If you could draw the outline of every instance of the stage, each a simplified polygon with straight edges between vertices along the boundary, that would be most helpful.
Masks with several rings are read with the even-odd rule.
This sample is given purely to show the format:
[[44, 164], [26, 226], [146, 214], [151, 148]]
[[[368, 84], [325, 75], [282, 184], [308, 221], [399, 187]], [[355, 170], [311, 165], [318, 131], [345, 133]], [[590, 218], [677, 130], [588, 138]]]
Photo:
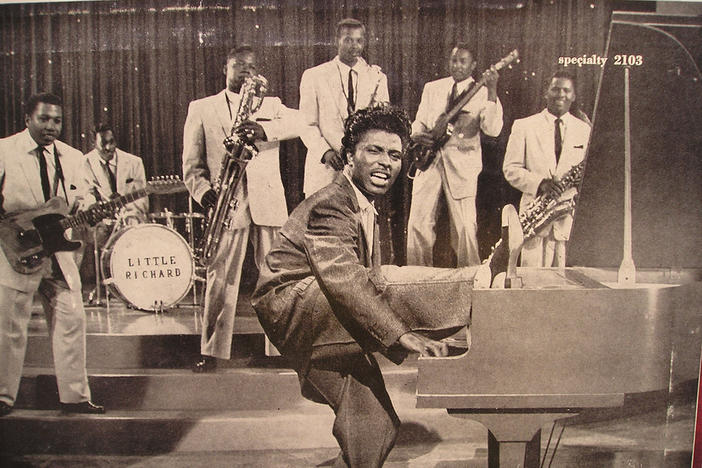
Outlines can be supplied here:
[[[262, 331], [245, 294], [239, 302], [231, 361], [221, 361], [216, 373], [194, 374], [189, 368], [199, 353], [200, 309], [190, 295], [176, 306], [157, 314], [131, 309], [113, 298], [108, 305], [86, 305], [88, 337], [88, 369], [94, 400], [107, 407], [105, 416], [64, 416], [59, 413], [49, 342], [41, 308], [36, 308], [31, 324], [24, 374], [15, 411], [0, 420], [0, 464], [4, 466], [177, 466], [329, 467], [338, 450], [331, 434], [332, 411], [301, 398], [296, 375], [280, 357], [265, 357]], [[562, 422], [566, 425], [551, 467], [689, 467], [694, 419], [694, 390], [689, 389], [676, 396], [675, 412], [667, 409], [665, 394], [632, 395], [623, 408], [588, 412]], [[442, 409], [416, 409], [415, 391], [417, 365], [416, 355], [398, 367], [383, 359], [381, 363], [390, 394], [403, 424], [397, 445], [385, 466], [392, 467], [487, 467], [487, 432], [479, 423], [451, 417]], [[555, 428], [544, 467], [548, 465], [562, 426]], [[552, 427], [543, 427], [542, 456]]]

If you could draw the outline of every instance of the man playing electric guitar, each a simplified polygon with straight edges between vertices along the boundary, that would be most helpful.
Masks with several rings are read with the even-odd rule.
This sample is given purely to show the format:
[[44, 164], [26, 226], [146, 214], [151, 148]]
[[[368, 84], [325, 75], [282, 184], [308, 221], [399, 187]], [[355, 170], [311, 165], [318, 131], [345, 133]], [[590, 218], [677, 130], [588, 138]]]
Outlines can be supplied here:
[[[22, 372], [27, 340], [27, 333], [35, 292], [41, 299], [52, 341], [53, 356], [61, 407], [64, 412], [83, 413], [104, 413], [104, 407], [92, 404], [86, 369], [85, 313], [83, 307], [80, 278], [72, 252], [55, 252], [35, 273], [23, 274], [16, 271], [0, 248], [0, 417], [8, 414], [14, 405]], [[0, 205], [3, 214], [34, 209], [55, 196], [64, 199], [68, 206], [84, 206], [94, 201], [87, 194], [87, 188], [80, 183], [79, 169], [84, 157], [81, 152], [58, 140], [62, 127], [63, 111], [61, 98], [47, 93], [30, 96], [25, 109], [25, 130], [0, 140]]]
[[439, 147], [433, 161], [415, 176], [408, 224], [407, 265], [433, 266], [432, 250], [436, 239], [435, 225], [442, 191], [447, 204], [451, 226], [451, 242], [457, 258], [457, 267], [480, 264], [477, 240], [476, 203], [477, 181], [482, 168], [482, 157], [480, 139], [480, 130], [490, 136], [498, 136], [503, 126], [503, 110], [496, 93], [498, 77], [497, 71], [493, 67], [482, 75], [486, 86], [480, 88], [450, 122], [446, 116], [476, 84], [471, 76], [476, 66], [473, 53], [466, 44], [458, 44], [451, 52], [449, 63], [451, 76], [425, 84], [415, 121], [412, 125], [412, 138], [414, 142], [429, 147]]

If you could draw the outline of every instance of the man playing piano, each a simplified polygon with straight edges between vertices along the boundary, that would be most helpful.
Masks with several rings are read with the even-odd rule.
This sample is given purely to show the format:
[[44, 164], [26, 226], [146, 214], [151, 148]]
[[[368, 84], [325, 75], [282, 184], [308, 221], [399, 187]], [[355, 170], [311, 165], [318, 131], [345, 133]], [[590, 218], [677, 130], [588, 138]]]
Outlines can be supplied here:
[[[520, 210], [524, 210], [537, 196], [549, 193], [554, 189], [554, 184], [574, 166], [583, 161], [587, 148], [590, 132], [590, 125], [569, 112], [575, 97], [575, 77], [563, 71], [554, 74], [549, 82], [545, 94], [547, 106], [543, 111], [523, 119], [515, 120], [506, 150], [503, 166], [503, 172], [506, 179], [511, 185], [523, 193], [520, 203]], [[523, 244], [521, 265], [538, 267], [565, 266], [565, 256], [566, 242], [569, 238], [573, 218], [571, 214], [566, 214], [553, 222]]]
[[457, 269], [381, 266], [374, 200], [386, 193], [398, 176], [409, 140], [410, 124], [405, 112], [388, 107], [375, 107], [357, 111], [346, 122], [342, 153], [345, 167], [332, 183], [305, 200], [292, 213], [262, 265], [259, 280], [252, 301], [266, 334], [298, 372], [303, 396], [313, 401], [329, 405], [336, 413], [333, 432], [342, 450], [334, 466], [369, 467], [382, 465], [394, 443], [400, 423], [387, 393], [379, 366], [372, 353], [380, 352], [398, 365], [410, 351], [425, 356], [446, 356], [449, 348], [439, 339], [452, 335], [470, 322], [471, 294], [474, 284], [489, 284], [497, 273], [507, 268], [507, 245], [512, 250], [521, 243], [521, 231], [515, 209], [506, 210], [512, 242], [505, 239], [484, 265]]

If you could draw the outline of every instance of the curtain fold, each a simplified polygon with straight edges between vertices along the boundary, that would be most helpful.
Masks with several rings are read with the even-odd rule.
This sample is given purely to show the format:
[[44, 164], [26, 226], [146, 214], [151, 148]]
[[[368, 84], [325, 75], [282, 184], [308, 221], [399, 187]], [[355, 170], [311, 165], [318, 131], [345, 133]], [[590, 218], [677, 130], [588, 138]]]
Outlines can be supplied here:
[[[461, 40], [473, 45], [478, 65], [475, 76], [515, 48], [519, 49], [522, 61], [500, 74], [499, 95], [505, 109], [505, 128], [498, 139], [485, 139], [485, 168], [482, 201], [484, 222], [481, 243], [486, 252], [498, 233], [493, 229], [499, 205], [515, 196], [500, 177], [501, 158], [512, 121], [542, 109], [545, 79], [558, 68], [558, 56], [603, 55], [612, 2], [573, 0], [551, 1], [484, 0], [476, 3], [459, 0], [237, 0], [231, 1], [119, 0], [105, 2], [0, 5], [0, 104], [4, 110], [0, 122], [0, 137], [9, 135], [24, 128], [23, 102], [35, 91], [54, 91], [65, 100], [64, 141], [86, 152], [92, 148], [91, 130], [97, 122], [108, 121], [114, 125], [119, 147], [142, 157], [148, 176], [181, 173], [182, 132], [189, 101], [220, 91], [224, 87], [223, 62], [229, 48], [246, 41], [259, 50], [260, 71], [271, 82], [271, 94], [279, 96], [285, 104], [296, 109], [299, 101], [299, 83], [303, 70], [332, 58], [336, 54], [335, 25], [343, 17], [356, 17], [367, 25], [367, 61], [381, 66], [388, 77], [391, 99], [414, 117], [424, 83], [448, 75], [447, 62], [451, 47]], [[404, 262], [405, 228], [411, 190], [411, 183], [404, 176], [381, 205], [382, 235], [385, 261]], [[299, 139], [282, 144], [281, 167], [290, 209], [301, 200], [305, 148]], [[577, 95], [580, 107], [591, 116], [599, 72], [599, 67], [570, 67], [578, 79]], [[153, 199], [154, 210], [187, 211], [187, 197], [171, 196]]]

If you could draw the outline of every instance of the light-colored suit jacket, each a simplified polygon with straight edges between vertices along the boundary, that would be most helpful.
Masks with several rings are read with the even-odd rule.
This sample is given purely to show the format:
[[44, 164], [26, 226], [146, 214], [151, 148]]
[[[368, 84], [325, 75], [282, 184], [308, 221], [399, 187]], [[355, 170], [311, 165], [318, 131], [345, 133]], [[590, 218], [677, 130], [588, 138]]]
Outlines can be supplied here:
[[[34, 152], [37, 145], [26, 130], [0, 140], [0, 188], [2, 208], [6, 213], [29, 210], [39, 207], [44, 203], [44, 199], [36, 154]], [[94, 202], [94, 198], [90, 196], [80, 174], [80, 169], [84, 158], [82, 152], [56, 139], [55, 146], [65, 179], [64, 183], [68, 205], [72, 207], [75, 201], [82, 208]], [[35, 290], [47, 270], [41, 270], [33, 274], [22, 274], [15, 272], [0, 248], [0, 284], [19, 290], [30, 292]], [[72, 252], [57, 252], [55, 256], [69, 288], [73, 290], [80, 290], [81, 284], [78, 269]], [[57, 196], [64, 198], [63, 185], [59, 182], [56, 188]], [[45, 261], [45, 267], [50, 269], [50, 262]]]
[[[251, 118], [262, 126], [267, 136], [267, 141], [255, 142], [259, 152], [248, 164], [246, 170], [246, 183], [240, 185], [238, 195], [248, 197], [251, 217], [255, 225], [270, 226], [281, 226], [288, 217], [286, 201], [279, 166], [279, 140], [283, 140], [298, 137], [302, 127], [297, 111], [286, 107], [278, 97], [265, 97], [262, 106]], [[232, 123], [224, 89], [220, 93], [190, 102], [184, 127], [183, 146], [183, 171], [184, 181], [192, 197], [198, 202], [210, 188], [219, 174], [221, 164], [226, 153], [223, 141], [231, 132]], [[239, 106], [239, 95], [229, 102], [234, 116]], [[233, 222], [237, 226], [237, 219], [243, 216], [243, 210], [237, 210]]]
[[[503, 172], [506, 179], [511, 185], [523, 193], [520, 203], [520, 211], [533, 201], [541, 181], [554, 176], [558, 179], [583, 160], [589, 143], [590, 128], [588, 124], [568, 113], [562, 117], [565, 123], [565, 133], [562, 140], [562, 152], [557, 165], [556, 161], [554, 139], [554, 124], [548, 119], [547, 110], [522, 119], [515, 120], [506, 150], [503, 166]], [[573, 220], [572, 215], [565, 215], [552, 223], [554, 238], [558, 240], [568, 240]], [[566, 199], [575, 195], [575, 189], [564, 192], [561, 198]], [[538, 234], [546, 237], [551, 229], [545, 229]]]
[[[333, 180], [336, 172], [322, 163], [321, 158], [327, 150], [332, 149], [339, 152], [344, 131], [344, 122], [348, 116], [347, 101], [342, 82], [347, 77], [342, 77], [336, 59], [305, 70], [300, 81], [300, 112], [307, 126], [301, 137], [307, 149], [303, 190], [307, 197]], [[355, 68], [358, 72], [357, 94], [355, 101], [357, 110], [368, 107], [372, 103], [389, 103], [389, 95], [386, 76], [377, 65], [368, 65], [364, 60], [360, 67]]]
[[[480, 137], [481, 130], [487, 135], [495, 137], [500, 134], [503, 124], [503, 110], [499, 99], [494, 103], [487, 100], [488, 90], [483, 86], [461, 110], [455, 121], [453, 134], [437, 155], [434, 164], [438, 163], [439, 158], [443, 159], [444, 173], [452, 198], [457, 199], [476, 196], [478, 176], [482, 170], [482, 155]], [[446, 111], [448, 101], [454, 81], [452, 76], [425, 83], [415, 120], [412, 125], [412, 132], [416, 133], [430, 130], [434, 127], [439, 116]], [[422, 177], [418, 177], [420, 184]]]
[[[146, 183], [145, 169], [141, 157], [117, 149], [115, 154], [117, 191], [120, 195], [125, 195], [145, 187]], [[101, 157], [96, 149], [86, 154], [82, 169], [85, 184], [98, 193], [103, 200], [109, 199], [111, 192], [109, 177], [104, 168]], [[125, 207], [127, 212], [137, 211], [145, 215], [149, 209], [149, 202], [148, 197], [144, 197], [129, 204]]]

